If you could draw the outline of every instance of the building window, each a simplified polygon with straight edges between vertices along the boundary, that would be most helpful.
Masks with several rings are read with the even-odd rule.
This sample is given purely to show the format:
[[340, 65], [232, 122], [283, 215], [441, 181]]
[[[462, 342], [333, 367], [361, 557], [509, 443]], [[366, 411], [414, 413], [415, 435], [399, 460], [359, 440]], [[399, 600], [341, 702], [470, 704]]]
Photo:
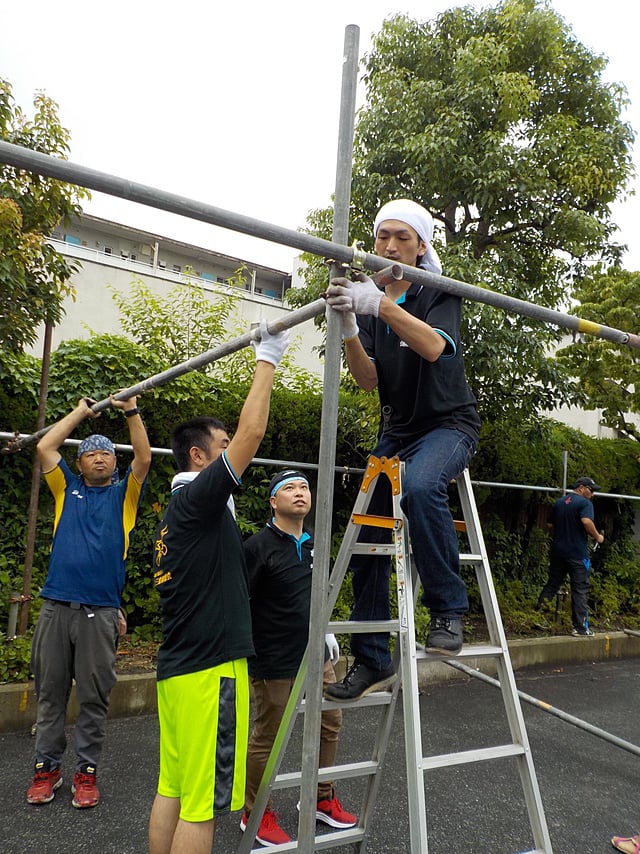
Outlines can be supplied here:
[[174, 273], [180, 273], [181, 271], [181, 266], [177, 264], [173, 264], [172, 268]]
[[104, 246], [103, 250], [104, 254], [111, 255], [112, 253], [112, 248], [107, 246]]

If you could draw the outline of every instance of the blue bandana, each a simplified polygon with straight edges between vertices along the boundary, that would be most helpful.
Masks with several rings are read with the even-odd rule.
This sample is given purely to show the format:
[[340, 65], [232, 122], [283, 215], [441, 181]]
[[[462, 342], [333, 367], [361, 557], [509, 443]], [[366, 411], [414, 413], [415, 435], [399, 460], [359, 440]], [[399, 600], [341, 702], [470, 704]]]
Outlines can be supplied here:
[[115, 456], [115, 447], [111, 440], [105, 436], [100, 434], [93, 434], [80, 442], [77, 452], [77, 457], [79, 458], [85, 453], [100, 450], [109, 452]]
[[308, 480], [306, 476], [298, 471], [294, 470], [285, 470], [274, 475], [271, 480], [269, 486], [269, 491], [270, 497], [273, 497], [282, 486], [286, 483], [300, 480], [304, 481], [308, 484]]

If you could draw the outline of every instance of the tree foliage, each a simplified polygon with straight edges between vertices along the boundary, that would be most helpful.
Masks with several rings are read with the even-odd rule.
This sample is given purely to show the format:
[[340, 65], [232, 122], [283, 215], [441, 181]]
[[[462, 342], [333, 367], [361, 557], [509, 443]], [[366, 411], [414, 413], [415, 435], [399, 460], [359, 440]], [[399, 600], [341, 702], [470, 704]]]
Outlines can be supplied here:
[[[435, 244], [441, 256], [445, 275], [549, 307], [566, 306], [573, 278], [594, 258], [618, 258], [622, 250], [614, 242], [610, 206], [627, 185], [632, 171], [631, 148], [633, 133], [620, 117], [626, 98], [624, 87], [602, 81], [607, 61], [578, 42], [560, 16], [541, 0], [506, 0], [492, 8], [477, 10], [467, 7], [453, 9], [423, 23], [401, 15], [387, 19], [364, 60], [366, 102], [358, 117], [355, 140], [350, 241], [358, 238], [371, 247], [371, 224], [380, 205], [392, 198], [409, 196], [425, 206], [436, 219]], [[510, 413], [518, 418], [549, 409], [568, 398], [573, 386], [560, 365], [547, 356], [561, 335], [557, 329], [482, 305], [466, 304], [463, 334], [468, 374], [485, 419], [502, 419]], [[327, 238], [331, 212], [312, 212], [308, 229]], [[322, 289], [315, 266], [305, 300]]]
[[[616, 430], [622, 435], [640, 441], [640, 351], [636, 348], [585, 335], [557, 353], [557, 359], [572, 374], [578, 378], [580, 393], [574, 401], [589, 409], [602, 409], [602, 423]], [[615, 266], [606, 271], [599, 267], [579, 282], [574, 295], [580, 304], [577, 312], [583, 318], [637, 335], [640, 312], [640, 273], [627, 271]]]
[[[79, 201], [89, 196], [85, 190], [0, 163], [0, 352], [20, 351], [25, 344], [34, 344], [38, 324], [45, 322], [57, 323], [61, 319], [63, 298], [69, 291], [68, 281], [76, 267], [55, 250], [46, 240], [58, 224], [79, 213]], [[34, 100], [35, 114], [30, 120], [14, 101], [10, 84], [0, 78], [0, 139], [66, 160], [69, 147], [69, 133], [60, 124], [56, 103], [41, 92], [36, 93]]]
[[[562, 450], [569, 449], [569, 478], [589, 471], [609, 492], [637, 493], [640, 446], [633, 442], [597, 440], [543, 420], [524, 428], [501, 429], [487, 423], [471, 470], [474, 479], [560, 487]], [[548, 538], [543, 525], [549, 494], [483, 487], [475, 489], [479, 510], [506, 623], [514, 634], [531, 630], [531, 604], [545, 573]], [[109, 392], [167, 368], [164, 355], [159, 355], [166, 318], [157, 317], [156, 334], [142, 344], [118, 335], [97, 335], [88, 340], [66, 341], [53, 353], [46, 423], [51, 423], [69, 411], [82, 394], [104, 399]], [[251, 377], [255, 357], [246, 348], [246, 370], [238, 359], [231, 370], [228, 357], [204, 371], [194, 371], [140, 397], [139, 404], [153, 447], [168, 448], [174, 425], [202, 412], [219, 416], [233, 434]], [[123, 602], [134, 637], [157, 639], [159, 630], [158, 600], [152, 586], [153, 535], [169, 496], [171, 479], [175, 469], [170, 456], [155, 455], [131, 543]], [[264, 459], [312, 464], [317, 462], [322, 405], [322, 390], [300, 371], [294, 381], [281, 383], [273, 391], [268, 430], [258, 453]], [[596, 505], [612, 548], [598, 551], [597, 625], [611, 626], [620, 611], [631, 613], [640, 600], [640, 582], [633, 540], [633, 514], [628, 502], [620, 500]], [[332, 517], [333, 549], [337, 550], [361, 481], [360, 471], [376, 436], [377, 410], [373, 396], [362, 394], [347, 378], [340, 393], [336, 457], [344, 472], [336, 475]], [[7, 625], [9, 594], [21, 590], [32, 449], [15, 454], [0, 454], [0, 626]], [[51, 541], [53, 505], [48, 490], [42, 489], [40, 499], [31, 590], [30, 627], [24, 642], [13, 644], [0, 634], [0, 679], [24, 679], [27, 671], [29, 634], [40, 609], [37, 595], [45, 578]], [[40, 360], [18, 353], [2, 365], [3, 414], [9, 423], [22, 430], [35, 419]], [[244, 535], [264, 525], [268, 514], [267, 485], [274, 468], [262, 463], [252, 465], [244, 474], [236, 499], [237, 520]], [[126, 420], [117, 411], [105, 411], [97, 422], [85, 422], [73, 433], [76, 439], [98, 429], [118, 444], [129, 444]], [[174, 322], [181, 327], [180, 300], [169, 299], [165, 306], [135, 298], [141, 320], [152, 308], [175, 312]], [[349, 612], [349, 590], [346, 584], [337, 607], [344, 618]], [[476, 583], [468, 578], [471, 602], [478, 606]], [[127, 452], [119, 452], [119, 469], [123, 472], [130, 460]], [[75, 464], [75, 449], [62, 450], [72, 468]]]

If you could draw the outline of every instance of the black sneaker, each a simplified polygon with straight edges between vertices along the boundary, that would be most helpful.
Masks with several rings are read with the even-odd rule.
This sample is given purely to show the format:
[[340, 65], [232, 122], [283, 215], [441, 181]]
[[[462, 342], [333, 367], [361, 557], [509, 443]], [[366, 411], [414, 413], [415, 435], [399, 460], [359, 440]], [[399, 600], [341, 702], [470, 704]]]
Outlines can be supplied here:
[[445, 654], [457, 654], [463, 646], [463, 626], [461, 618], [451, 617], [432, 617], [430, 628], [425, 645], [427, 652], [433, 652]]
[[375, 670], [356, 660], [347, 673], [342, 682], [332, 683], [325, 687], [324, 694], [326, 698], [337, 701], [352, 701], [357, 700], [375, 691], [381, 691], [390, 687], [396, 681], [396, 674], [392, 665], [383, 671]]

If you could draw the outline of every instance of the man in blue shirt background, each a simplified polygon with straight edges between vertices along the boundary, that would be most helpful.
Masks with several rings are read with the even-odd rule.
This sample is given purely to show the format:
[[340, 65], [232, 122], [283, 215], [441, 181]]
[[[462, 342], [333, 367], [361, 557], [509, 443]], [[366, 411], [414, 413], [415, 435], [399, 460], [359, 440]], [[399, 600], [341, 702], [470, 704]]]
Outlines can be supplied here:
[[556, 501], [552, 508], [551, 520], [553, 528], [548, 579], [538, 598], [536, 609], [540, 609], [544, 601], [550, 599], [557, 594], [568, 573], [571, 587], [573, 635], [580, 636], [590, 636], [594, 633], [589, 629], [587, 599], [590, 583], [590, 561], [588, 553], [588, 535], [600, 545], [604, 540], [604, 535], [597, 531], [594, 522], [593, 495], [602, 488], [590, 477], [579, 477], [574, 485], [573, 490]]

